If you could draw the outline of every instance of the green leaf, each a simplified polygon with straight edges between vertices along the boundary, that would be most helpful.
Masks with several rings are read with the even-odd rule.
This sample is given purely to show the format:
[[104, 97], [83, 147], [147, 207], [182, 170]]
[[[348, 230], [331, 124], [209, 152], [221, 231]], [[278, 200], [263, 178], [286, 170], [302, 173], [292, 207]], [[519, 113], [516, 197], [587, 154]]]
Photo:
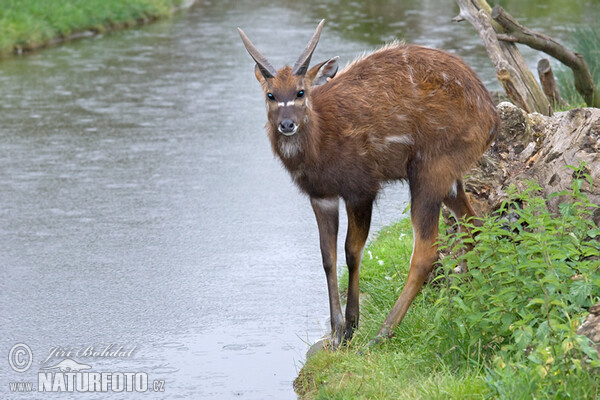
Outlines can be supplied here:
[[528, 303], [526, 307], [530, 307], [536, 304], [546, 305], [544, 304], [546, 304], [545, 300], [544, 300], [540, 298], [534, 298]]
[[519, 350], [525, 350], [531, 342], [533, 335], [531, 328], [527, 327], [523, 327], [525, 328], [516, 330], [513, 334], [513, 338]]

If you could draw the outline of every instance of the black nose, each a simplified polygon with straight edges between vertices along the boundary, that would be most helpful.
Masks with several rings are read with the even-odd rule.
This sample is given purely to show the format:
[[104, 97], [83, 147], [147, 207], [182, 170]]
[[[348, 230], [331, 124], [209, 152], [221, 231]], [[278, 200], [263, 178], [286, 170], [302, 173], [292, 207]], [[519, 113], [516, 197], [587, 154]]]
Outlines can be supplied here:
[[290, 133], [291, 133], [295, 131], [295, 122], [290, 119], [285, 119], [281, 121], [279, 128], [280, 132], [285, 133], [283, 134]]

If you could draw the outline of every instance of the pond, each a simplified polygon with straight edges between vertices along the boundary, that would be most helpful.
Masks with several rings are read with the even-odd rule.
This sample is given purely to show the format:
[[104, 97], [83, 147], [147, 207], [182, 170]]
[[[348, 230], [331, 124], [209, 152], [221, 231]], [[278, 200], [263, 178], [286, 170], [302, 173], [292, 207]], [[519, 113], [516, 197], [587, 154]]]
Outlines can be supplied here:
[[[240, 1], [204, 2], [172, 19], [137, 29], [79, 41], [0, 63], [0, 266], [0, 338], [4, 362], [0, 371], [1, 397], [26, 398], [9, 392], [9, 382], [37, 382], [39, 373], [67, 358], [92, 367], [92, 371], [143, 372], [159, 392], [155, 398], [246, 399], [295, 399], [292, 384], [309, 345], [325, 333], [328, 326], [327, 296], [314, 218], [308, 200], [300, 194], [271, 152], [263, 127], [266, 120], [262, 94], [253, 75], [253, 65], [234, 29], [240, 25], [276, 66], [293, 62], [322, 17], [328, 21], [313, 59], [317, 61], [339, 54], [342, 64], [385, 41], [397, 38], [454, 51], [466, 59], [493, 90], [499, 86], [475, 31], [466, 23], [450, 23], [458, 10], [452, 1], [359, 2], [326, 0], [297, 2]], [[598, 2], [574, 1], [525, 2], [504, 1], [505, 7], [529, 26], [566, 41], [570, 26], [597, 21], [600, 8]], [[387, 186], [376, 206], [372, 231], [403, 216], [408, 203], [407, 187], [400, 184]], [[6, 354], [19, 342], [32, 350], [33, 365], [20, 374], [7, 365]], [[121, 393], [101, 393], [89, 398], [123, 398]], [[538, 55], [526, 51], [528, 61], [535, 65]]]

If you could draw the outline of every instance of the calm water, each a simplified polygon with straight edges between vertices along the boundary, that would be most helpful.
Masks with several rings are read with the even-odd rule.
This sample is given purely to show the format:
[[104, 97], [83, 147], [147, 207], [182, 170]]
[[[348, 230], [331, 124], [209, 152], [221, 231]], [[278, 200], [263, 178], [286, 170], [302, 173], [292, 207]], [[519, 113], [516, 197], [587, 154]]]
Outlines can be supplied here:
[[[201, 4], [175, 18], [143, 28], [77, 42], [0, 63], [0, 354], [0, 397], [31, 398], [27, 394], [9, 395], [9, 382], [36, 382], [39, 370], [69, 357], [99, 372], [145, 372], [151, 383], [163, 379], [165, 391], [152, 397], [212, 399], [295, 399], [292, 383], [309, 345], [324, 333], [328, 325], [326, 285], [320, 262], [316, 224], [309, 205], [271, 154], [263, 126], [266, 120], [261, 92], [253, 74], [253, 66], [234, 29], [240, 25], [277, 66], [294, 61], [320, 18], [329, 18], [314, 58], [315, 62], [338, 54], [344, 62], [377, 44], [397, 37], [458, 52], [495, 88], [494, 75], [477, 36], [467, 23], [457, 25], [448, 21], [458, 12], [453, 2], [405, 0], [392, 6], [384, 2], [311, 1], [275, 3], [227, 1]], [[569, 25], [596, 20], [599, 6], [571, 0], [568, 12], [518, 1], [503, 2], [529, 25], [566, 40]], [[374, 229], [399, 218], [407, 204], [407, 188], [399, 184], [386, 189], [374, 213]], [[17, 374], [6, 362], [10, 348], [19, 342], [28, 345], [33, 355], [32, 368]], [[99, 351], [111, 345], [133, 351], [111, 357], [85, 356], [89, 346]], [[128, 398], [136, 395], [101, 393], [87, 398]], [[61, 351], [43, 364], [53, 349]]]

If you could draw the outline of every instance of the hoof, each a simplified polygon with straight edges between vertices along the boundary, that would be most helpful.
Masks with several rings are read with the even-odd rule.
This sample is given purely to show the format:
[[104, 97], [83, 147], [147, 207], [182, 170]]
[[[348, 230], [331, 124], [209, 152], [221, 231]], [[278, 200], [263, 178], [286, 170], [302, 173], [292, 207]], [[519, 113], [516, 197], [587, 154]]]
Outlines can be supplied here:
[[382, 336], [378, 335], [370, 341], [367, 346], [367, 347], [359, 351], [358, 354], [362, 356], [368, 354], [373, 347], [378, 345], [383, 342], [386, 338]]
[[393, 331], [391, 331], [386, 327], [382, 327], [376, 337], [372, 339], [369, 343], [368, 347], [372, 347], [381, 343], [393, 336]]
[[341, 338], [339, 338], [334, 335], [326, 335], [315, 342], [309, 349], [306, 354], [306, 360], [319, 352], [324, 350], [328, 350], [335, 351], [339, 349], [342, 343]]
[[368, 347], [371, 348], [381, 343], [385, 340], [385, 337], [378, 335], [369, 342]]
[[315, 342], [309, 349], [306, 354], [306, 358], [307, 360], [316, 354], [320, 352], [330, 348], [330, 344], [331, 340], [329, 336], [325, 336]]

